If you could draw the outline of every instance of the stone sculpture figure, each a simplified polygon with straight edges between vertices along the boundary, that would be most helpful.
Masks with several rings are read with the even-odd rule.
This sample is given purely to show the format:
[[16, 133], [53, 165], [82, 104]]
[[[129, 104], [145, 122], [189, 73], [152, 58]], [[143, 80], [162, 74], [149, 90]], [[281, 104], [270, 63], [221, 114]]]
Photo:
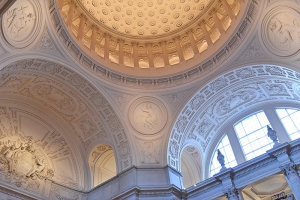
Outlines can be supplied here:
[[217, 159], [221, 166], [221, 170], [219, 171], [222, 171], [226, 169], [225, 165], [225, 161], [224, 156], [220, 151], [218, 148], [218, 152]]
[[35, 19], [35, 18], [34, 14], [30, 13], [27, 14], [25, 11], [27, 7], [21, 7], [20, 9], [16, 8], [15, 8], [12, 10], [8, 11], [8, 16], [6, 19], [6, 24], [10, 31], [10, 33], [15, 35], [15, 37], [19, 37], [21, 33], [25, 32], [27, 30], [28, 26], [28, 22]]
[[44, 160], [43, 156], [36, 156], [35, 161], [36, 162], [34, 166], [32, 166], [32, 168], [26, 175], [27, 177], [34, 176], [36, 172], [37, 173], [42, 172], [44, 169], [46, 164], [45, 162], [45, 158]]
[[15, 164], [13, 157], [14, 159], [14, 155], [18, 150], [20, 148], [16, 148], [15, 144], [14, 144], [10, 147], [5, 147], [4, 151], [2, 153], [0, 161], [3, 164], [7, 164], [8, 166], [8, 170], [10, 173], [14, 171], [14, 162]]
[[270, 139], [274, 142], [274, 146], [273, 147], [277, 146], [279, 143], [277, 137], [276, 131], [275, 131], [267, 125], [268, 133], [267, 134]]
[[145, 114], [146, 112], [145, 120], [144, 118], [145, 122], [145, 126], [146, 126], [150, 129], [152, 129], [156, 127], [158, 122], [157, 119], [156, 113], [155, 113], [154, 109], [150, 103], [148, 103], [143, 107], [141, 107], [141, 109]]

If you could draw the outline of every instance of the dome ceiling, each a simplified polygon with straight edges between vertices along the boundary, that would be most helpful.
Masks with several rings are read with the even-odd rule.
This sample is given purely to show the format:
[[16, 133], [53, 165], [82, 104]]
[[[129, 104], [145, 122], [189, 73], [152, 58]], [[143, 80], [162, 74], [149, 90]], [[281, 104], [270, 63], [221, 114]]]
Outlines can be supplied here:
[[69, 43], [68, 49], [73, 53], [85, 51], [85, 56], [97, 61], [101, 67], [120, 73], [120, 76], [128, 75], [136, 77], [159, 77], [172, 75], [192, 70], [199, 64], [218, 52], [227, 41], [237, 29], [240, 20], [246, 17], [244, 14], [248, 8], [249, 3], [239, 0], [222, 0], [218, 1], [206, 0], [157, 0], [153, 1], [147, 0], [107, 0], [103, 1], [95, 0], [57, 0], [57, 7], [60, 14], [60, 19], [65, 25], [66, 31], [70, 33], [74, 39], [75, 47]]
[[104, 26], [109, 30], [117, 33], [121, 35], [130, 36], [148, 37], [151, 36], [161, 36], [178, 31], [183, 27], [196, 21], [205, 11], [208, 5], [213, 0], [159, 0], [155, 1], [149, 0], [108, 0], [104, 1], [92, 0], [80, 0], [79, 3], [97, 22]]

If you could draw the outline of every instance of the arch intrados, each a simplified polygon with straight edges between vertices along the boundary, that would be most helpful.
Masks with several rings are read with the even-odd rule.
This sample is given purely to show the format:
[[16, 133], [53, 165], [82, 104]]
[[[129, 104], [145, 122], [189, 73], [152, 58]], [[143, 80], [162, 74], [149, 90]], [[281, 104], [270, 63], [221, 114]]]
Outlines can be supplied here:
[[[167, 157], [169, 157], [173, 159], [174, 160], [168, 159], [168, 163], [175, 168], [178, 169], [179, 166], [178, 161], [179, 163], [180, 152], [176, 152], [176, 148], [175, 144], [180, 145], [179, 148], [181, 148], [182, 144], [182, 143], [185, 139], [183, 138], [187, 133], [191, 124], [192, 120], [191, 119], [195, 119], [195, 116], [199, 115], [199, 109], [204, 107], [201, 105], [197, 108], [195, 113], [198, 113], [197, 115], [195, 114], [188, 119], [185, 124], [182, 132], [179, 133], [176, 127], [177, 123], [181, 121], [181, 117], [185, 116], [184, 111], [189, 108], [191, 103], [194, 98], [201, 94], [201, 89], [208, 87], [215, 81], [216, 81], [221, 78], [225, 75], [231, 73], [236, 73], [240, 70], [247, 69], [253, 70], [253, 67], [260, 66], [258, 67], [268, 68], [266, 67], [273, 68], [278, 68], [281, 70], [286, 70], [290, 71], [294, 73], [298, 76], [298, 73], [292, 69], [289, 69], [292, 67], [284, 67], [273, 65], [260, 65], [259, 64], [252, 66], [248, 66], [238, 67], [232, 70], [232, 69], [225, 72], [218, 76], [214, 77], [214, 79], [210, 79], [210, 81], [207, 81], [206, 84], [201, 85], [197, 91], [192, 96], [188, 102], [183, 106], [183, 110], [178, 114], [176, 119], [173, 122], [173, 126], [172, 130], [169, 135], [168, 143], [167, 148]], [[254, 76], [247, 77], [246, 76], [245, 81], [249, 82], [252, 80], [261, 80], [261, 78], [255, 75], [259, 72], [255, 72]], [[276, 75], [275, 73], [275, 75], [269, 72], [267, 75], [272, 78], [275, 77], [281, 79], [288, 79], [288, 78], [284, 76], [284, 77]], [[170, 137], [176, 133], [180, 135], [176, 138], [180, 138], [180, 143], [178, 143], [177, 139], [171, 138]], [[174, 152], [172, 154], [172, 145], [175, 146], [175, 150], [173, 149], [174, 150], [177, 156], [173, 157], [170, 155], [175, 155]], [[229, 87], [227, 86], [229, 85], [225, 86], [217, 92], [219, 92]], [[235, 82], [234, 84], [236, 84], [244, 79], [240, 80]], [[292, 79], [289, 79], [295, 81], [296, 83], [296, 78]], [[210, 99], [214, 96], [211, 96], [207, 98], [209, 99]], [[207, 99], [206, 100], [203, 102], [207, 102]], [[223, 121], [221, 124], [226, 122]], [[218, 131], [220, 128], [219, 126]]]

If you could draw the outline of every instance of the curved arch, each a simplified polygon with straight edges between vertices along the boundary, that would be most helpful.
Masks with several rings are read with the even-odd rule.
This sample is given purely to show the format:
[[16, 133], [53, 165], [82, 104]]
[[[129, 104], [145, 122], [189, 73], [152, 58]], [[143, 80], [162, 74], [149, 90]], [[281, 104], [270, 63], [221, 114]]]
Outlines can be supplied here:
[[201, 181], [202, 179], [203, 181], [202, 174], [203, 170], [202, 169], [202, 158], [197, 146], [192, 144], [190, 144], [183, 147], [181, 153], [180, 172], [182, 173], [183, 177], [182, 176], [183, 187], [186, 188], [195, 185]]
[[248, 109], [234, 116], [220, 127], [218, 133], [211, 142], [208, 148], [207, 147], [206, 158], [204, 165], [205, 173], [204, 171], [205, 177], [206, 178], [208, 178], [209, 171], [210, 161], [214, 153], [215, 149], [223, 135], [232, 127], [235, 122], [239, 121], [248, 116], [259, 111], [276, 108], [277, 107], [287, 107], [285, 106], [296, 108], [300, 108], [300, 101], [298, 102], [290, 102], [292, 101], [283, 102], [280, 100], [276, 101], [271, 103], [273, 104], [271, 104], [268, 102], [263, 102]]
[[[32, 151], [42, 155], [46, 161], [44, 170], [53, 170], [53, 175], [51, 178], [53, 182], [75, 189], [85, 189], [85, 167], [83, 161], [83, 156], [77, 144], [78, 144], [70, 135], [71, 128], [64, 123], [58, 120], [58, 116], [49, 109], [42, 109], [37, 105], [29, 101], [17, 100], [14, 95], [10, 95], [2, 94], [0, 107], [2, 111], [0, 115], [1, 137], [1, 149], [3, 146], [3, 142], [6, 142], [7, 138], [12, 141], [20, 140], [21, 144], [32, 143], [34, 150]], [[26, 171], [26, 167], [22, 170]], [[28, 142], [26, 138], [30, 139]]]
[[100, 184], [106, 181], [115, 176], [117, 172], [115, 156], [114, 157], [114, 152], [113, 148], [109, 145], [103, 144], [98, 144], [98, 145], [94, 147], [92, 151], [89, 155], [89, 161], [88, 159], [90, 173], [91, 175], [91, 183], [93, 187], [95, 187]]
[[300, 85], [298, 80], [300, 76], [298, 72], [282, 67], [270, 65], [253, 66], [243, 67], [227, 72], [211, 81], [199, 89], [185, 106], [175, 122], [173, 127], [172, 134], [169, 139], [168, 144], [168, 164], [179, 170], [179, 160], [180, 156], [179, 151], [187, 139], [194, 139], [200, 144], [204, 153], [205, 153], [218, 132], [228, 121], [240, 112], [247, 109], [247, 107], [253, 107], [267, 101], [273, 102], [277, 99], [282, 101], [297, 102], [299, 93], [298, 89]]
[[[48, 106], [53, 110], [59, 113], [62, 118], [67, 121], [73, 129], [77, 133], [79, 140], [83, 143], [85, 147], [88, 147], [93, 139], [98, 141], [103, 135], [106, 137], [114, 137], [118, 140], [112, 140], [114, 144], [113, 146], [117, 149], [118, 171], [122, 171], [130, 167], [133, 161], [132, 151], [130, 149], [130, 141], [129, 141], [121, 121], [106, 99], [93, 84], [81, 75], [75, 72], [74, 70], [57, 63], [42, 59], [27, 59], [14, 62], [2, 69], [2, 73], [6, 73], [11, 75], [18, 74], [18, 76], [25, 76], [24, 80], [20, 80], [24, 86], [22, 90], [26, 89], [29, 93], [32, 92], [39, 97], [36, 100]], [[65, 114], [62, 109], [71, 109], [71, 107], [66, 108], [66, 106], [72, 106], [77, 109], [69, 111], [78, 113], [71, 116], [67, 112]], [[45, 95], [45, 89], [53, 92]], [[4, 81], [8, 81], [7, 75], [6, 77], [2, 77]], [[63, 96], [59, 97], [53, 93], [59, 93], [59, 94]], [[31, 83], [27, 84], [26, 80], [27, 80]], [[107, 135], [108, 131], [112, 134]], [[64, 97], [66, 99], [58, 99]], [[97, 135], [101, 137], [96, 137]]]

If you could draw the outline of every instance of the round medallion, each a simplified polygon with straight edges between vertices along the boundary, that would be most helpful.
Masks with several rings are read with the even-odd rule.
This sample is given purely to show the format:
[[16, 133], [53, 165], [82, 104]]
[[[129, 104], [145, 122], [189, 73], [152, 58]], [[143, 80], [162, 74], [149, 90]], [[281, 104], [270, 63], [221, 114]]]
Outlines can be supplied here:
[[23, 48], [29, 45], [36, 37], [38, 33], [38, 29], [40, 22], [40, 16], [36, 5], [33, 1], [29, 0], [17, 0], [11, 7], [4, 15], [2, 21], [3, 32], [4, 36], [7, 41], [11, 45], [16, 48]]
[[298, 52], [300, 48], [300, 15], [297, 11], [292, 8], [286, 7], [280, 7], [273, 10], [267, 14], [262, 24], [263, 29], [261, 35], [264, 43], [268, 50], [277, 55], [283, 57], [291, 56]]
[[165, 107], [161, 101], [152, 97], [144, 97], [139, 99], [138, 99], [130, 106], [129, 115], [129, 119], [132, 126], [136, 131], [142, 134], [147, 135], [152, 135], [157, 133], [163, 129], [167, 121], [167, 111]]

